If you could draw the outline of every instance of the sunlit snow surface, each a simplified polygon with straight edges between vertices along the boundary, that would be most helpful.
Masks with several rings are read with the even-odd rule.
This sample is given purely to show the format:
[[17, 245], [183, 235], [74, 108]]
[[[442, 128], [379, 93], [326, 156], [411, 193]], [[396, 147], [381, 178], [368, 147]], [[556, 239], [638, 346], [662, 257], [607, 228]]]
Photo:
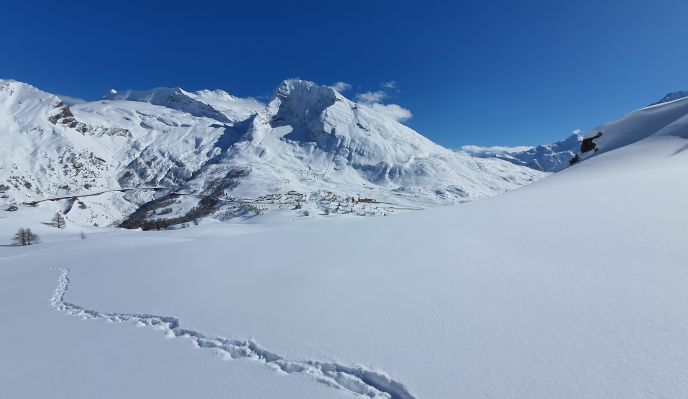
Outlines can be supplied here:
[[[105, 314], [143, 314], [175, 317], [187, 328], [207, 336], [253, 342], [289, 361], [330, 363], [373, 371], [400, 383], [413, 398], [615, 398], [684, 397], [688, 395], [688, 297], [684, 294], [688, 282], [685, 199], [688, 194], [688, 140], [669, 135], [656, 136], [595, 157], [537, 183], [491, 199], [382, 218], [284, 221], [266, 225], [232, 225], [212, 223], [172, 232], [113, 231], [89, 234], [81, 241], [76, 227], [52, 234], [48, 226], [39, 227], [45, 242], [35, 247], [0, 247], [0, 308], [4, 328], [0, 329], [0, 385], [5, 397], [274, 397], [287, 398], [358, 397], [356, 393], [306, 373], [286, 373], [250, 356], [230, 361], [207, 348], [195, 348], [193, 339], [166, 339], [163, 333], [141, 323], [110, 323], [102, 318], [79, 320], [50, 304], [60, 283], [60, 266], [72, 270], [64, 301]], [[3, 236], [10, 237], [20, 214], [3, 214], [0, 223]]]
[[8, 241], [18, 227], [33, 227], [45, 242], [30, 247], [0, 246], [0, 396], [15, 398], [133, 397], [348, 398], [688, 398], [688, 264], [686, 197], [688, 193], [688, 100], [682, 99], [637, 111], [589, 132], [603, 131], [599, 152], [568, 169], [524, 188], [485, 200], [376, 218], [338, 217], [279, 217], [278, 213], [251, 223], [231, 224], [204, 220], [200, 225], [173, 231], [147, 232], [85, 227], [71, 223], [61, 232], [45, 224], [52, 215], [49, 208], [26, 208], [0, 214], [0, 235]]

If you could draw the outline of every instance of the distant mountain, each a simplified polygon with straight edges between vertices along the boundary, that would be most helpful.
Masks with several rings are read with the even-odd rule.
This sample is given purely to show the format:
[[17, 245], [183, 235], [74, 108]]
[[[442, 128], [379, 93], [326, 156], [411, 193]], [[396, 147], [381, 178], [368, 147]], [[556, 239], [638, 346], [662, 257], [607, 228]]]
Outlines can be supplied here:
[[663, 98], [656, 102], [650, 105], [656, 105], [676, 100], [683, 98], [688, 97], [688, 91], [676, 91], [678, 92], [673, 92], [666, 95]]
[[196, 93], [187, 92], [180, 88], [161, 88], [144, 91], [129, 91], [119, 92], [113, 89], [102, 97], [103, 100], [120, 100], [144, 102], [186, 112], [194, 116], [211, 118], [221, 122], [230, 122], [230, 118], [214, 106], [219, 106], [233, 111], [240, 107], [243, 112], [233, 117], [245, 118], [259, 110], [263, 105], [256, 101], [245, 100], [242, 108], [236, 104], [238, 99], [221, 90], [213, 91], [204, 90]]
[[74, 221], [103, 225], [123, 222], [126, 227], [155, 228], [181, 224], [207, 216], [218, 218], [244, 217], [271, 210], [290, 209], [294, 212], [384, 214], [398, 207], [419, 206], [470, 200], [494, 195], [537, 180], [546, 174], [497, 159], [481, 159], [445, 149], [409, 128], [362, 104], [353, 103], [331, 88], [300, 80], [289, 80], [282, 83], [266, 106], [252, 99], [239, 99], [221, 90], [188, 92], [180, 88], [158, 88], [147, 91], [113, 91], [97, 101], [67, 106], [57, 97], [20, 82], [0, 80], [0, 137], [3, 143], [0, 153], [0, 203], [32, 203], [49, 198], [61, 197], [65, 199], [40, 205], [60, 207]]
[[524, 166], [546, 172], [556, 172], [564, 169], [569, 166], [569, 161], [579, 150], [582, 139], [582, 135], [575, 133], [565, 139], [551, 144], [540, 145], [536, 147], [495, 147], [463, 146], [460, 150], [475, 157], [482, 158], [493, 158], [505, 160], [514, 164]]

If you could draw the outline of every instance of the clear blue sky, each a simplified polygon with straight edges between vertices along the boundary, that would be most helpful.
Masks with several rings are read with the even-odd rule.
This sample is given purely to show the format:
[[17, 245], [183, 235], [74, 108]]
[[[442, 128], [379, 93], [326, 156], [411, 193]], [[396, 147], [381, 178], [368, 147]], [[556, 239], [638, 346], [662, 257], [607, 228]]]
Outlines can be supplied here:
[[389, 90], [386, 102], [398, 104], [414, 113], [407, 124], [439, 143], [453, 148], [465, 144], [496, 145], [538, 144], [562, 138], [577, 128], [586, 129], [654, 101], [669, 91], [688, 89], [688, 4], [685, 0], [479, 1], [275, 1], [213, 2], [198, 0], [190, 2], [160, 1], [115, 2], [47, 1], [15, 1], [3, 3], [0, 21], [0, 77], [26, 81], [46, 91], [94, 100], [108, 89], [143, 89], [159, 86], [180, 86], [186, 89], [220, 88], [241, 96], [268, 96], [284, 78], [298, 77], [326, 84], [344, 80], [354, 87], [343, 94], [353, 98], [357, 93], [379, 90], [382, 82], [397, 81], [397, 89]]

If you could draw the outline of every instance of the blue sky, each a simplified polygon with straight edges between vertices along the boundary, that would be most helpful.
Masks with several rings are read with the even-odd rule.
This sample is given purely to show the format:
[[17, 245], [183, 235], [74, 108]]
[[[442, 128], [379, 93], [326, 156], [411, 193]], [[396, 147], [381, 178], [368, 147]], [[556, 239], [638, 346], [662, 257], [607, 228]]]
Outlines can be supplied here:
[[344, 94], [351, 98], [368, 92], [368, 100], [397, 105], [397, 113], [407, 110], [413, 115], [405, 123], [444, 146], [457, 147], [463, 144], [494, 145], [538, 144], [562, 138], [578, 127], [584, 130], [657, 100], [667, 92], [688, 89], [688, 41], [688, 1], [588, 1], [458, 1], [454, 2], [414, 1], [294, 1], [226, 2], [197, 0], [193, 2], [158, 1], [120, 2], [60, 2], [14, 1], [3, 4], [1, 16], [0, 77], [24, 81], [51, 92], [94, 100], [108, 89], [143, 89], [159, 86], [180, 86], [186, 89], [220, 88], [240, 96], [268, 96], [283, 79], [297, 77], [327, 84], [341, 81], [352, 85]]

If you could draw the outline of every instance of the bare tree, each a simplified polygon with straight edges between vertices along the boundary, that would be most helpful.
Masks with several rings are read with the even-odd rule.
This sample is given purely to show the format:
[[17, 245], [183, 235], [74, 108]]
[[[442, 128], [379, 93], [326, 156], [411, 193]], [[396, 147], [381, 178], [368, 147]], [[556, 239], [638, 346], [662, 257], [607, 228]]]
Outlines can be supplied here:
[[61, 229], [65, 228], [66, 222], [66, 221], [63, 215], [59, 212], [56, 212], [52, 219], [52, 225], [60, 229]]
[[29, 245], [36, 244], [40, 242], [40, 238], [37, 234], [33, 233], [30, 229], [27, 228], [27, 238]]
[[14, 237], [14, 242], [18, 245], [31, 245], [39, 243], [40, 239], [38, 235], [34, 233], [28, 228], [20, 228], [17, 232]]
[[26, 232], [24, 228], [20, 228], [15, 235], [13, 239], [14, 243], [17, 245], [26, 245], [28, 244], [26, 240]]

